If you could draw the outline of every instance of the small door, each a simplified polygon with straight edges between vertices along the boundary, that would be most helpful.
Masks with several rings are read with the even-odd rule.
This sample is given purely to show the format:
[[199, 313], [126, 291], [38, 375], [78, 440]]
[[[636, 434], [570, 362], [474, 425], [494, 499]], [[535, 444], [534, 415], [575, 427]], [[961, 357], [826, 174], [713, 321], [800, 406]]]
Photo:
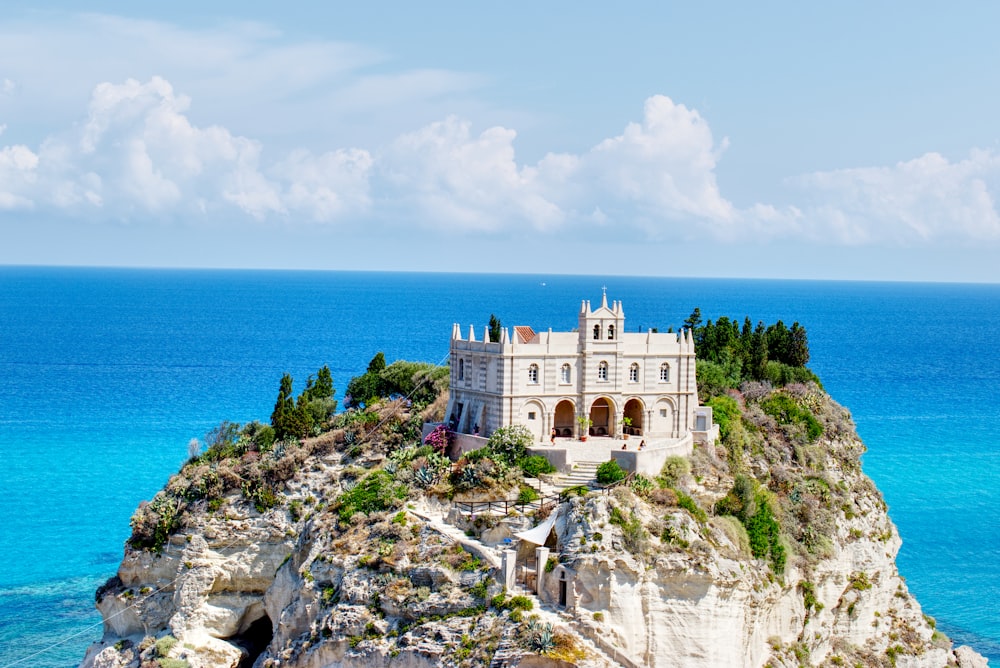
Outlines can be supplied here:
[[564, 578], [559, 581], [559, 605], [565, 608], [567, 597], [567, 582]]

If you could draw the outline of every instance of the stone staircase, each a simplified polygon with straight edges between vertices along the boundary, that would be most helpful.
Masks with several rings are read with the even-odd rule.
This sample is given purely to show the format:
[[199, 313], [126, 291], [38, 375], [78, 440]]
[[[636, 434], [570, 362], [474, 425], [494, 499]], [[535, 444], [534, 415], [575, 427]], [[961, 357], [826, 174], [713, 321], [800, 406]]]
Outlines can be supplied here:
[[574, 464], [572, 472], [561, 474], [555, 478], [553, 484], [560, 491], [569, 487], [582, 486], [592, 488], [596, 488], [596, 474], [597, 468], [604, 462], [586, 461], [579, 461]]

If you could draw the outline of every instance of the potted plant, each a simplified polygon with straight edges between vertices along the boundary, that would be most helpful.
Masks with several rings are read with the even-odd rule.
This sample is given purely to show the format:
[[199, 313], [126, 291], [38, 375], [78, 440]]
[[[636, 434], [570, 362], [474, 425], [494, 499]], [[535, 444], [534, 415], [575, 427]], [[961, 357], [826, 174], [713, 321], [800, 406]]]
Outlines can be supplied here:
[[624, 440], [628, 440], [630, 434], [630, 430], [632, 423], [631, 417], [626, 416], [621, 419], [622, 427], [622, 434]]
[[580, 426], [580, 440], [585, 442], [589, 434], [589, 429], [593, 423], [589, 416], [583, 415], [577, 417], [577, 421]]

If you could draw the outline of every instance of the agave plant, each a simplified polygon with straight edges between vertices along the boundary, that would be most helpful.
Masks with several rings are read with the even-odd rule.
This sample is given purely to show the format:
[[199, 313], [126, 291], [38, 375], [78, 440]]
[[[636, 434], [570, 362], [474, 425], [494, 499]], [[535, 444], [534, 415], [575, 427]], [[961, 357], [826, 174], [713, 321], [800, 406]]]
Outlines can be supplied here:
[[432, 470], [425, 466], [421, 466], [414, 474], [414, 478], [418, 485], [423, 488], [427, 488], [431, 486], [435, 483], [436, 476]]
[[462, 469], [459, 478], [459, 486], [466, 489], [471, 489], [479, 486], [481, 482], [479, 472], [474, 465], [469, 465]]
[[532, 650], [540, 654], [546, 654], [555, 649], [555, 641], [551, 623], [547, 623], [543, 626], [540, 626], [536, 631], [531, 634], [530, 645]]

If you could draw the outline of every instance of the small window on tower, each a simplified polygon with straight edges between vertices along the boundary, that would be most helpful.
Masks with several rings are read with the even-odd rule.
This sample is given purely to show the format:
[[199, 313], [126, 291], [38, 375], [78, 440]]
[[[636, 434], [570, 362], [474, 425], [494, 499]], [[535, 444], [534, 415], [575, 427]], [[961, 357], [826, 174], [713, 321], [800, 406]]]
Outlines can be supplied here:
[[660, 382], [670, 382], [670, 369], [669, 364], [663, 363], [660, 368]]
[[614, 340], [615, 334], [615, 326], [613, 325], [609, 325], [608, 328], [608, 340]]
[[567, 384], [571, 382], [571, 368], [569, 364], [563, 364], [561, 368], [561, 383]]
[[598, 370], [598, 380], [603, 381], [608, 380], [608, 363], [604, 361], [599, 363]]
[[600, 338], [600, 332], [601, 330], [600, 325], [595, 325], [593, 329], [593, 339], [595, 340], [599, 340]]
[[638, 363], [632, 363], [630, 367], [629, 374], [629, 381], [635, 383], [639, 381], [639, 367]]
[[537, 384], [539, 376], [539, 369], [537, 364], [531, 364], [528, 369], [528, 379], [529, 383], [533, 384]]
[[464, 380], [464, 359], [460, 359], [458, 365], [458, 380]]

